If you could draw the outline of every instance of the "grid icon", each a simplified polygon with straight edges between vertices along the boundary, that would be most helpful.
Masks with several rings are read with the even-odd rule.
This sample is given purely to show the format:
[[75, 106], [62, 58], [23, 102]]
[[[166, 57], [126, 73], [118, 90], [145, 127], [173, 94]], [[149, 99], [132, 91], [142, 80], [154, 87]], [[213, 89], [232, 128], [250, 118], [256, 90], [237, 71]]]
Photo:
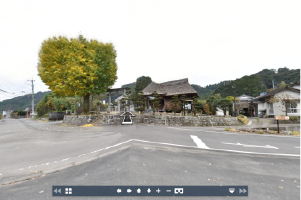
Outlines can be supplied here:
[[72, 188], [65, 188], [65, 194], [72, 194]]

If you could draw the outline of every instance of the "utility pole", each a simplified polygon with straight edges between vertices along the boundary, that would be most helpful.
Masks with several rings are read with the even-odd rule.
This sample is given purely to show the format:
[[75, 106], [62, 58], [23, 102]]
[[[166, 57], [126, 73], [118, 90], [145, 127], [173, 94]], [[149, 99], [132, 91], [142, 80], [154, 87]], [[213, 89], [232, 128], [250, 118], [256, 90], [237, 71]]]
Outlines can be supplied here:
[[274, 81], [272, 79], [273, 88], [274, 90]]
[[33, 83], [35, 80], [34, 81], [32, 77], [32, 80], [28, 80], [26, 81], [31, 81], [32, 83], [32, 118], [34, 118], [34, 84]]
[[235, 95], [235, 87], [234, 83], [232, 87], [234, 90], [234, 117], [236, 117], [236, 108]]

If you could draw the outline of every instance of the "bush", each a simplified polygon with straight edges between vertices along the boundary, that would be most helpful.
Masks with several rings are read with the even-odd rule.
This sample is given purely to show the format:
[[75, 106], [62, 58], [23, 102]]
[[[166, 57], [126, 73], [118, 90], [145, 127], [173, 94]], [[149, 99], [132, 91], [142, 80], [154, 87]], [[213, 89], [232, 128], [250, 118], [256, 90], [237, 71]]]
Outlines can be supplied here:
[[250, 122], [249, 121], [247, 117], [243, 115], [239, 115], [237, 118], [238, 120], [246, 125]]
[[20, 109], [17, 114], [19, 116], [24, 116], [28, 113], [27, 112], [22, 110], [23, 109]]
[[289, 119], [291, 121], [299, 121], [300, 120], [300, 116], [290, 116]]
[[263, 134], [263, 133], [262, 129], [260, 132], [259, 130], [259, 134]]
[[225, 128], [225, 131], [230, 131], [231, 128]]
[[2, 114], [0, 114], [0, 119], [2, 119]]

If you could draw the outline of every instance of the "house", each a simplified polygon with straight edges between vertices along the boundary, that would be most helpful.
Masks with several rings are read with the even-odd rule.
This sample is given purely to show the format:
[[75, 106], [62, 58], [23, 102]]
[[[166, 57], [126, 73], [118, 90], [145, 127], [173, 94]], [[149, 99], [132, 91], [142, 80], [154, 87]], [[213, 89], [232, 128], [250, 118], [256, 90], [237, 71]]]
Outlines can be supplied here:
[[[289, 85], [288, 85], [284, 88], [277, 89], [264, 95], [255, 98], [251, 100], [250, 101], [250, 105], [254, 106], [255, 112], [255, 116], [258, 117], [273, 117], [282, 115], [293, 116], [300, 116], [300, 84], [301, 83], [297, 82], [296, 83]], [[274, 101], [277, 100], [279, 101]]]
[[159, 108], [160, 111], [168, 111], [170, 110], [170, 106], [169, 104], [172, 99], [173, 95], [178, 95], [179, 99], [182, 95], [186, 95], [186, 96], [188, 103], [187, 108], [191, 110], [192, 108], [191, 104], [193, 100], [193, 97], [199, 97], [197, 93], [189, 83], [187, 78], [183, 79], [177, 80], [161, 83], [158, 83], [152, 82], [143, 90], [142, 91], [145, 97], [147, 97], [148, 101], [148, 105], [150, 104], [149, 100], [154, 97], [152, 97], [152, 93], [155, 91], [162, 97], [161, 104]]
[[[250, 101], [256, 97], [254, 97], [244, 94], [235, 98], [239, 99], [238, 100], [235, 105], [236, 107], [237, 116], [241, 114], [247, 116], [253, 116], [254, 106], [250, 105], [249, 102]], [[234, 104], [233, 106], [233, 111], [234, 109]]]

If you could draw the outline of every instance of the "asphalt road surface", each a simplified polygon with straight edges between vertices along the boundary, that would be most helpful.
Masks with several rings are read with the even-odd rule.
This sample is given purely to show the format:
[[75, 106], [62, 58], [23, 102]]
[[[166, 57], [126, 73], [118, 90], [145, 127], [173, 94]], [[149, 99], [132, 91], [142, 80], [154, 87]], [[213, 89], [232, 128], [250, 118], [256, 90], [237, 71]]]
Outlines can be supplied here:
[[[109, 127], [82, 127], [66, 126], [58, 122], [41, 122], [29, 119], [4, 119], [0, 124], [0, 199], [95, 199], [95, 197], [52, 197], [52, 185], [216, 185], [249, 185], [249, 199], [300, 199], [300, 138], [296, 136], [265, 135], [227, 132], [217, 127], [177, 127], [142, 125], [132, 125]], [[159, 199], [156, 197], [97, 197], [97, 199]], [[164, 197], [164, 199], [200, 199], [199, 197]], [[225, 197], [213, 197], [213, 199], [232, 199]], [[201, 199], [212, 199], [212, 197], [202, 197]]]

